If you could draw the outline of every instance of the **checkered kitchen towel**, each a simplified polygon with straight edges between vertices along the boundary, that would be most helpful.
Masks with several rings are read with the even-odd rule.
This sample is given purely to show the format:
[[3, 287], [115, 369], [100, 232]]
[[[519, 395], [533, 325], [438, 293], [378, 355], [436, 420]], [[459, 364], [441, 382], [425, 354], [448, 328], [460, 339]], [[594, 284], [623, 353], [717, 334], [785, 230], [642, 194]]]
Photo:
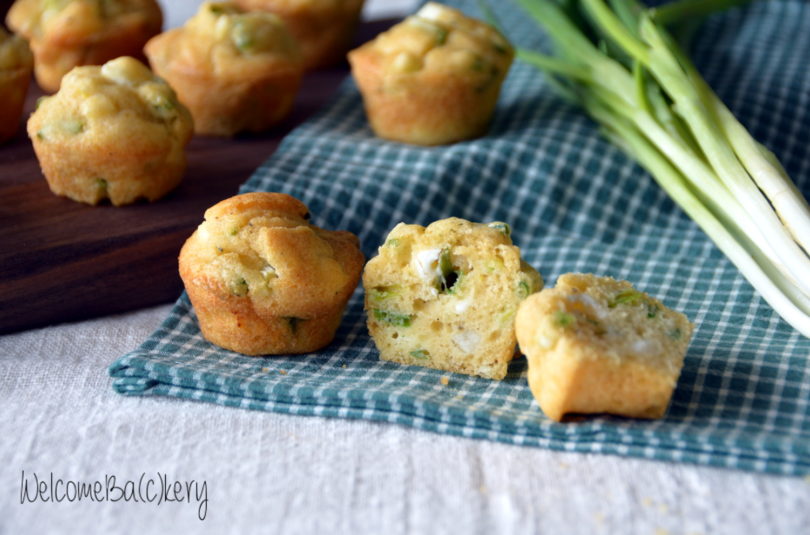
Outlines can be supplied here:
[[[365, 254], [371, 257], [390, 229], [400, 221], [424, 224], [452, 215], [477, 221], [503, 220], [512, 224], [514, 241], [551, 286], [561, 272], [591, 272], [626, 279], [689, 316], [697, 327], [670, 410], [661, 421], [639, 421], [601, 416], [563, 425], [547, 420], [536, 405], [527, 386], [525, 358], [514, 361], [507, 378], [501, 382], [381, 362], [364, 324], [361, 288], [354, 294], [334, 344], [308, 356], [249, 358], [214, 347], [202, 338], [186, 295], [180, 298], [163, 325], [144, 344], [109, 367], [115, 390], [126, 395], [165, 395], [290, 414], [372, 419], [455, 435], [571, 451], [601, 452], [795, 475], [810, 472], [810, 342], [782, 321], [686, 215], [674, 205], [643, 170], [604, 140], [588, 118], [559, 99], [538, 71], [516, 62], [505, 86], [492, 128], [486, 138], [439, 148], [419, 148], [375, 139], [367, 125], [358, 92], [348, 80], [335, 100], [317, 117], [296, 130], [243, 187], [243, 191], [284, 191], [301, 199], [310, 207], [316, 225], [332, 229], [347, 229], [360, 236]], [[775, 151], [806, 195], [810, 191], [810, 5], [803, 0], [762, 1], [711, 18], [697, 36], [691, 53], [713, 86], [758, 139]], [[543, 46], [543, 37], [517, 8], [497, 3], [511, 38], [523, 46]], [[478, 16], [474, 0], [451, 2]]]

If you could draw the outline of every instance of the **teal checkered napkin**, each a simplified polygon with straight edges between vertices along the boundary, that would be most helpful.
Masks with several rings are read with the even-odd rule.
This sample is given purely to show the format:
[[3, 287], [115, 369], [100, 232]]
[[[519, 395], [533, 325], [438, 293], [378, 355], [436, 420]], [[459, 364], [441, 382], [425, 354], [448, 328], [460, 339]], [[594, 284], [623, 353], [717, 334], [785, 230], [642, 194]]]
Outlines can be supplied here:
[[[312, 355], [250, 358], [217, 348], [201, 338], [194, 312], [184, 294], [163, 324], [140, 348], [110, 366], [115, 391], [129, 395], [167, 395], [247, 408], [295, 414], [370, 419], [455, 435], [570, 451], [601, 452], [787, 474], [810, 474], [810, 343], [780, 319], [705, 236], [638, 166], [599, 136], [598, 130], [582, 113], [559, 100], [539, 72], [517, 62], [509, 76], [488, 137], [439, 148], [419, 148], [375, 139], [367, 125], [359, 94], [349, 80], [322, 114], [296, 130], [243, 187], [243, 191], [283, 191], [304, 200], [320, 227], [349, 230], [360, 236], [366, 256], [373, 256], [389, 230], [400, 221], [424, 224], [452, 215], [477, 221], [507, 220], [526, 259], [552, 284], [559, 274], [572, 271], [598, 273], [628, 280], [689, 316], [697, 327], [669, 413], [659, 422], [596, 417], [565, 424], [550, 422], [538, 409], [527, 386], [525, 358], [514, 361], [506, 379], [500, 382], [380, 361], [365, 326], [361, 290], [355, 292], [333, 345]], [[711, 84], [759, 140], [776, 152], [806, 195], [810, 187], [810, 5], [803, 1], [773, 0], [711, 18], [696, 37], [692, 53]], [[543, 39], [520, 11], [500, 1], [500, 14], [514, 41], [529, 47], [545, 47]], [[477, 14], [474, 0], [452, 2], [471, 14]]]

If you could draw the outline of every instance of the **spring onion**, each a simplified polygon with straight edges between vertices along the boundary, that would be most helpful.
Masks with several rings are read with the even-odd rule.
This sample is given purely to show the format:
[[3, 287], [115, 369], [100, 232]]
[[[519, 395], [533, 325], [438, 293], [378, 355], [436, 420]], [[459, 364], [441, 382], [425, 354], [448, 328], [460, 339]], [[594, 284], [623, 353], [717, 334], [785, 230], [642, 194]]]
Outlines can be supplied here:
[[692, 20], [696, 16], [750, 0], [679, 0], [657, 8], [646, 8], [634, 0], [516, 0], [550, 36], [556, 52], [552, 55], [521, 49], [517, 57], [545, 71], [556, 88], [586, 110], [601, 126], [605, 135], [645, 167], [668, 194], [699, 225], [781, 317], [804, 335], [810, 337], [810, 208], [775, 156], [752, 137], [705, 81], [664, 25]]

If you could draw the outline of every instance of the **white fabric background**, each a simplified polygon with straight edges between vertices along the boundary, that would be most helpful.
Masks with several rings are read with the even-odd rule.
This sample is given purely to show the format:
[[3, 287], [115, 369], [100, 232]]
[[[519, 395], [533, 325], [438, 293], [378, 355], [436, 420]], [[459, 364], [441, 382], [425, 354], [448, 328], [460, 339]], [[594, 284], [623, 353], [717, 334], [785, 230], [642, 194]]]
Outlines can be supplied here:
[[[0, 531], [2, 535], [24, 533], [310, 533], [395, 534], [428, 533], [673, 534], [806, 533], [810, 532], [810, 479], [778, 477], [686, 465], [660, 463], [608, 456], [569, 454], [438, 435], [392, 425], [262, 413], [164, 398], [128, 398], [113, 393], [106, 368], [113, 360], [140, 344], [168, 313], [168, 305], [127, 314], [0, 337]], [[207, 519], [197, 520], [197, 504], [92, 503], [20, 503], [21, 471], [83, 481], [103, 480], [108, 473], [122, 480], [163, 471], [173, 480], [205, 480], [209, 489]], [[197, 0], [164, 1], [170, 26], [178, 24], [196, 10]], [[366, 16], [388, 16], [408, 8], [412, 0], [371, 0]]]
[[[0, 534], [37, 533], [235, 533], [458, 534], [574, 533], [673, 534], [807, 533], [810, 522], [810, 479], [768, 476], [736, 471], [607, 456], [564, 453], [438, 435], [393, 425], [256, 412], [165, 398], [125, 397], [114, 393], [105, 368], [117, 357], [139, 345], [168, 313], [168, 305], [127, 314], [0, 337]], [[197, 504], [92, 503], [20, 503], [21, 471], [85, 481], [103, 480], [106, 473], [125, 480], [161, 470], [176, 480], [206, 480], [208, 487], [208, 518], [197, 520]]]

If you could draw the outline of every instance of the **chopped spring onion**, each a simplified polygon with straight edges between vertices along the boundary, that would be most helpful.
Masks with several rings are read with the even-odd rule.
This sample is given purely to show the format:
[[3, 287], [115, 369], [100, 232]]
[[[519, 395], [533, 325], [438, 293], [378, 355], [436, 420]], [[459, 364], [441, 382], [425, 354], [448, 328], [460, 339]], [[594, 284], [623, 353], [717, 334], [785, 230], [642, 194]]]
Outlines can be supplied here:
[[517, 56], [547, 73], [554, 86], [585, 109], [602, 127], [605, 135], [645, 167], [668, 194], [703, 229], [778, 314], [805, 336], [810, 337], [810, 206], [773, 154], [756, 141], [721, 101], [663, 25], [682, 21], [751, 0], [679, 0], [657, 8], [646, 8], [634, 0], [516, 0], [547, 32], [556, 47], [554, 56], [521, 49]]

